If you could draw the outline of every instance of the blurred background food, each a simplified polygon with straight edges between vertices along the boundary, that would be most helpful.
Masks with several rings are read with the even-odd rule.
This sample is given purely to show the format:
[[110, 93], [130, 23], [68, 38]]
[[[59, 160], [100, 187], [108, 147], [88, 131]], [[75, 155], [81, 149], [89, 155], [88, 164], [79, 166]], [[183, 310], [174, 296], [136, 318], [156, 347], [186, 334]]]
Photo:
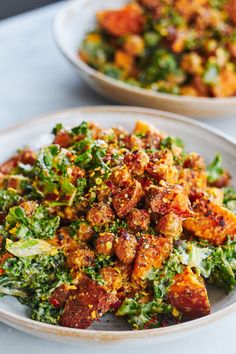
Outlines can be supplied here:
[[0, 20], [11, 16], [17, 15], [17, 14], [32, 10], [33, 9], [53, 3], [59, 2], [61, 0], [6, 0], [2, 0], [1, 3]]
[[126, 5], [117, 9], [110, 8], [96, 13], [97, 25], [85, 38], [80, 49], [80, 56], [87, 64], [108, 76], [125, 82], [135, 86], [161, 92], [187, 96], [216, 97], [227, 97], [236, 96], [236, 0], [230, 0], [217, 1], [213, 0], [181, 0], [177, 1], [167, 0], [138, 0], [134, 1], [128, 1]]

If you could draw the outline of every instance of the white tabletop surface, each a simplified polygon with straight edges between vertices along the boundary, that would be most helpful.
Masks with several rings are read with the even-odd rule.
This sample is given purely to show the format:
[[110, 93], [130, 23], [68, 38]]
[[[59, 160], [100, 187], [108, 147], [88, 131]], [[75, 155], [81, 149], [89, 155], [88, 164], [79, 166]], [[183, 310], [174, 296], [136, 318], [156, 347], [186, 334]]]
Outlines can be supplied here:
[[[55, 46], [52, 36], [52, 21], [55, 14], [61, 4], [57, 4], [0, 22], [0, 130], [8, 127], [22, 120], [52, 111], [68, 107], [102, 104], [109, 104], [110, 102], [98, 96], [82, 82]], [[127, 353], [138, 353], [177, 354], [212, 354], [235, 354], [236, 318], [235, 314], [203, 330], [203, 332], [190, 337], [166, 344], [161, 344], [155, 347], [127, 349]], [[25, 353], [44, 354], [72, 354], [79, 353], [86, 354], [94, 353], [98, 354], [111, 352], [111, 348], [93, 350], [81, 348], [79, 346], [59, 344], [39, 339], [12, 329], [0, 323], [0, 354], [21, 354]], [[205, 121], [231, 135], [236, 139], [236, 118], [227, 119], [223, 119]], [[117, 354], [118, 350], [114, 348], [111, 354]]]

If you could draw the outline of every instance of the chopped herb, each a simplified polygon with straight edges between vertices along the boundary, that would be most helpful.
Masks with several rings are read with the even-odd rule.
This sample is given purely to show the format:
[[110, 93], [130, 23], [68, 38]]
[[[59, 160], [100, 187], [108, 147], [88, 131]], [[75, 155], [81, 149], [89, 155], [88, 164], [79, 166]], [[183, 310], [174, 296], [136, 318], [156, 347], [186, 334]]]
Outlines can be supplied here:
[[57, 135], [62, 129], [63, 131], [63, 125], [61, 123], [57, 123], [59, 124], [55, 124], [57, 125], [53, 128], [52, 133], [52, 134]]
[[224, 190], [224, 197], [223, 202], [224, 206], [235, 213], [236, 213], [236, 192], [234, 188], [232, 187], [225, 187]]
[[146, 303], [141, 303], [136, 300], [132, 298], [126, 298], [122, 303], [120, 307], [116, 313], [117, 316], [126, 316], [128, 322], [132, 325], [134, 329], [142, 329], [151, 327], [153, 328], [157, 327], [161, 327], [163, 321], [170, 317], [173, 311], [173, 307], [169, 304], [166, 303], [159, 299]]
[[169, 137], [164, 138], [161, 142], [161, 143], [160, 147], [163, 149], [169, 149], [171, 150], [176, 147], [183, 148], [184, 148], [184, 144], [182, 140], [179, 138], [174, 138], [169, 136]]
[[217, 154], [214, 159], [207, 167], [207, 174], [208, 182], [211, 183], [211, 184], [216, 182], [219, 178], [219, 177], [223, 175], [224, 171], [222, 167], [222, 156], [219, 154]]

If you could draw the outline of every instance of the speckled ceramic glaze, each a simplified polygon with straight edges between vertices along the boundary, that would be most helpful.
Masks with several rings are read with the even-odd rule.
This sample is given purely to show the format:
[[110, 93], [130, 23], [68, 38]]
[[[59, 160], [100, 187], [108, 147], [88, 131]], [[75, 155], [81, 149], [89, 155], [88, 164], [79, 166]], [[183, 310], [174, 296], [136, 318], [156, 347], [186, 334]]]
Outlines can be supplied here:
[[[136, 120], [140, 119], [151, 123], [161, 130], [171, 135], [180, 137], [185, 141], [187, 150], [197, 152], [203, 155], [207, 161], [211, 161], [217, 151], [222, 153], [225, 168], [231, 172], [235, 186], [236, 184], [236, 144], [227, 137], [214, 129], [175, 114], [141, 108], [127, 107], [98, 107], [73, 109], [51, 114], [39, 119], [35, 119], [10, 129], [0, 134], [0, 162], [10, 157], [20, 147], [29, 146], [33, 148], [38, 148], [52, 141], [52, 137], [49, 133], [54, 125], [60, 122], [65, 126], [76, 126], [84, 120], [94, 121], [105, 128], [120, 125], [130, 131], [134, 125]], [[210, 299], [212, 307], [212, 314], [200, 319], [164, 328], [136, 331], [131, 331], [125, 322], [115, 318], [111, 315], [104, 316], [102, 320], [97, 322], [87, 330], [72, 329], [49, 325], [34, 321], [29, 319], [29, 313], [27, 308], [19, 303], [16, 299], [7, 296], [0, 299], [0, 321], [28, 333], [44, 338], [58, 341], [85, 344], [90, 346], [107, 345], [130, 345], [134, 346], [142, 344], [155, 343], [172, 340], [195, 332], [228, 315], [236, 310], [236, 290], [227, 295], [217, 289], [209, 289]]]
[[114, 100], [121, 103], [155, 108], [187, 115], [196, 118], [213, 118], [220, 117], [224, 118], [228, 116], [232, 117], [236, 112], [236, 97], [224, 98], [206, 98], [186, 96], [178, 96], [170, 94], [158, 93], [150, 90], [137, 88], [106, 76], [91, 68], [82, 61], [78, 55], [78, 50], [86, 32], [94, 27], [95, 21], [95, 15], [98, 10], [113, 8], [118, 8], [125, 4], [129, 0], [69, 0], [61, 9], [56, 16], [54, 24], [54, 36], [57, 43], [62, 52], [77, 69], [84, 80], [95, 90], [101, 94]]

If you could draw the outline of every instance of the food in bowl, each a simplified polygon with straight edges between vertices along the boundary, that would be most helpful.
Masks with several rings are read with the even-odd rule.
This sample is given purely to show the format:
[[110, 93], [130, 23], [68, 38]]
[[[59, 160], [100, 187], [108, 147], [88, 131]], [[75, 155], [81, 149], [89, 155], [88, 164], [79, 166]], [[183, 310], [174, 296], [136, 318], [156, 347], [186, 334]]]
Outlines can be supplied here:
[[236, 33], [235, 29], [236, 21], [236, 0], [217, 1], [213, 0], [183, 0], [179, 1], [159, 0], [140, 0], [135, 2], [131, 2], [119, 9], [110, 9], [97, 12], [97, 26], [85, 36], [79, 50], [80, 58], [90, 66], [104, 74], [135, 86], [161, 92], [179, 95], [210, 97], [226, 97], [235, 96], [236, 92]]
[[166, 326], [210, 314], [210, 305], [205, 282], [224, 289], [227, 294], [235, 285], [236, 261], [235, 240], [236, 230], [236, 191], [229, 186], [230, 174], [222, 168], [220, 154], [206, 167], [203, 157], [186, 151], [180, 139], [166, 135], [153, 126], [139, 120], [131, 134], [119, 127], [105, 130], [92, 123], [84, 122], [70, 130], [58, 123], [53, 130], [54, 137], [51, 144], [43, 147], [38, 151], [23, 149], [0, 166], [0, 210], [1, 222], [0, 245], [0, 294], [16, 296], [20, 302], [29, 306], [32, 319], [56, 325], [85, 329], [108, 312], [125, 319], [135, 330]]

